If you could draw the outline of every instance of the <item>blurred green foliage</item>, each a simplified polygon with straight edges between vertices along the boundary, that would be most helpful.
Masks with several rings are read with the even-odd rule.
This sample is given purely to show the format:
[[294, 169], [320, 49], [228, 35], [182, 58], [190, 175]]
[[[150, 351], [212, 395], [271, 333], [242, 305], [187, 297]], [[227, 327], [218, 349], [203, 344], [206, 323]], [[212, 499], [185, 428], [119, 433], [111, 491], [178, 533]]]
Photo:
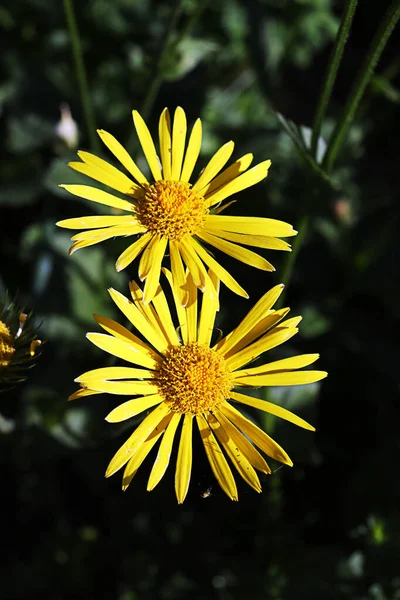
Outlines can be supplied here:
[[[256, 160], [272, 159], [268, 180], [239, 195], [231, 213], [279, 218], [299, 227], [308, 219], [284, 301], [304, 317], [300, 333], [282, 350], [285, 354], [320, 351], [319, 368], [330, 371], [325, 382], [301, 388], [268, 390], [268, 397], [311, 420], [318, 427], [315, 435], [267, 417], [261, 422], [294, 458], [294, 469], [281, 468], [263, 482], [262, 496], [240, 486], [240, 503], [232, 505], [219, 490], [198, 444], [189, 497], [181, 508], [175, 502], [172, 471], [152, 494], [144, 491], [150, 461], [142, 467], [126, 494], [121, 493], [119, 476], [105, 482], [103, 473], [110, 458], [137, 420], [120, 427], [102, 421], [115, 404], [112, 397], [95, 396], [68, 404], [65, 399], [76, 388], [73, 379], [87, 369], [105, 366], [106, 357], [84, 338], [87, 331], [96, 330], [92, 312], [116, 317], [106, 287], [114, 286], [125, 294], [129, 275], [115, 273], [113, 261], [123, 247], [117, 239], [68, 256], [69, 236], [54, 225], [60, 219], [104, 210], [65, 193], [57, 185], [85, 180], [66, 166], [74, 153], [55, 133], [62, 103], [68, 103], [79, 130], [79, 149], [90, 147], [62, 3], [50, 3], [45, 0], [23, 0], [0, 7], [0, 133], [1, 290], [16, 292], [41, 320], [40, 337], [48, 340], [38, 364], [25, 384], [1, 396], [0, 440], [3, 478], [3, 543], [8, 559], [1, 576], [1, 597], [7, 600], [26, 598], [147, 600], [158, 598], [309, 600], [399, 600], [400, 535], [398, 462], [399, 258], [398, 243], [400, 171], [398, 167], [399, 109], [399, 30], [391, 38], [329, 179], [317, 169], [367, 47], [387, 6], [360, 2], [320, 139], [317, 160], [305, 159], [321, 84], [345, 2], [329, 0], [220, 0], [184, 0], [163, 52], [168, 24], [177, 5], [174, 1], [128, 0], [74, 2], [96, 123], [131, 148], [140, 165], [145, 164], [136, 144], [130, 113], [133, 108], [144, 109], [153, 133], [162, 107], [182, 105], [192, 123], [200, 115], [205, 129], [199, 169], [219, 146], [232, 138], [236, 143], [235, 157], [253, 151]], [[249, 303], [223, 290], [219, 326], [227, 333], [267, 289], [281, 280], [285, 257], [273, 256], [276, 274], [263, 274], [223, 259], [251, 295]], [[212, 485], [211, 497], [202, 499], [201, 492]]]

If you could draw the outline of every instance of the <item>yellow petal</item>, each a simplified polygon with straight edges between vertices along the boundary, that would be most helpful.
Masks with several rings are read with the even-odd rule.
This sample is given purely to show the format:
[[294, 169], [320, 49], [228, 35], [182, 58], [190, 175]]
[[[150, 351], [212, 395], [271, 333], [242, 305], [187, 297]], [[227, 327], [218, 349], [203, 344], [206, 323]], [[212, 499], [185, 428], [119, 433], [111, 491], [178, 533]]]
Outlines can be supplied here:
[[158, 234], [154, 234], [150, 241], [148, 245], [144, 251], [140, 260], [138, 268], [138, 274], [141, 281], [145, 280], [152, 266], [152, 262], [151, 257], [154, 247], [157, 245], [159, 238]]
[[107, 192], [90, 186], [72, 184], [74, 185], [62, 185], [58, 186], [74, 195], [97, 203], [113, 207], [119, 209], [131, 212], [135, 210], [135, 206], [133, 202], [121, 199]]
[[181, 255], [189, 270], [195, 284], [198, 287], [203, 291], [204, 291], [206, 284], [206, 277], [207, 275], [205, 267], [196, 253], [193, 248], [192, 240], [190, 239], [188, 240], [182, 240], [179, 244], [178, 248]]
[[238, 428], [242, 430], [244, 434], [248, 436], [248, 438], [269, 456], [278, 461], [290, 466], [294, 465], [286, 452], [269, 436], [262, 430], [239, 412], [234, 407], [227, 403], [223, 403], [221, 406], [221, 410], [227, 418], [231, 420]]
[[195, 415], [205, 451], [211, 467], [216, 478], [221, 487], [231, 500], [238, 501], [237, 487], [233, 476], [229, 466], [205, 418], [201, 415]]
[[225, 144], [216, 152], [207, 165], [199, 178], [193, 186], [192, 190], [196, 193], [209, 183], [217, 174], [223, 167], [229, 159], [233, 152], [234, 148], [234, 141], [230, 141]]
[[215, 293], [208, 285], [203, 295], [198, 332], [198, 338], [197, 340], [199, 344], [203, 344], [209, 347], [215, 322], [216, 313], [219, 307], [218, 297], [219, 293], [220, 281], [213, 272], [210, 272], [211, 285], [214, 287]]
[[278, 417], [286, 420], [298, 426], [308, 430], [315, 431], [315, 428], [304, 420], [288, 410], [273, 403], [236, 392], [231, 392], [230, 395], [233, 400], [271, 414]]
[[[180, 332], [183, 342], [186, 343], [188, 342], [188, 333], [186, 312], [185, 308], [181, 304], [180, 300], [180, 296], [177, 289], [174, 284], [171, 272], [164, 268], [163, 271], [170, 285], [173, 296], [178, 318]], [[187, 297], [189, 297], [188, 292], [187, 293]]]
[[131, 194], [141, 190], [140, 186], [131, 181], [126, 175], [106, 161], [90, 153], [84, 151], [80, 151], [77, 153], [80, 159], [91, 169], [93, 175], [91, 177], [125, 194]]
[[142, 226], [138, 224], [131, 224], [126, 226], [116, 225], [97, 230], [93, 229], [76, 234], [70, 239], [73, 241], [88, 241], [93, 240], [97, 243], [115, 237], [123, 236], [125, 237], [140, 233], [144, 230]]
[[130, 300], [113, 288], [109, 288], [109, 292], [111, 297], [120, 310], [134, 326], [157, 350], [161, 351], [165, 349], [165, 341], [159, 331], [155, 330], [134, 304]]
[[197, 119], [192, 129], [184, 161], [180, 179], [183, 182], [188, 182], [191, 176], [200, 152], [202, 137], [202, 127], [200, 119]]
[[258, 476], [251, 464], [232, 439], [222, 427], [216, 418], [210, 413], [207, 418], [208, 423], [215, 434], [219, 442], [223, 447], [234, 466], [237, 470], [241, 477], [245, 480], [247, 484], [259, 493], [261, 492], [261, 487]]
[[226, 270], [210, 255], [208, 251], [203, 248], [198, 242], [192, 238], [191, 240], [191, 244], [196, 253], [197, 253], [204, 262], [217, 276], [227, 287], [240, 296], [247, 298], [249, 297], [247, 293]]
[[101, 392], [94, 391], [86, 388], [79, 388], [79, 389], [68, 397], [68, 401], [78, 399], [84, 397], [101, 393]]
[[150, 253], [151, 267], [146, 278], [146, 281], [144, 289], [144, 303], [149, 303], [153, 299], [159, 285], [159, 281], [161, 273], [161, 264], [164, 257], [168, 240], [165, 236], [157, 239], [157, 241], [152, 248]]
[[249, 375], [258, 375], [271, 372], [280, 371], [289, 371], [302, 368], [308, 366], [318, 360], [320, 354], [305, 354], [291, 357], [272, 362], [252, 368], [246, 368], [240, 371], [236, 371], [235, 374], [236, 378]]
[[221, 238], [211, 234], [203, 230], [197, 233], [198, 237], [204, 241], [238, 260], [245, 263], [250, 266], [266, 271], [274, 271], [275, 269], [272, 264], [262, 257], [252, 251], [227, 241]]
[[138, 345], [134, 345], [133, 342], [124, 341], [122, 340], [106, 334], [89, 332], [86, 336], [92, 343], [101, 349], [111, 354], [128, 362], [153, 369], [157, 366], [157, 362], [150, 356], [145, 354]]
[[238, 352], [226, 359], [227, 365], [232, 372], [244, 365], [259, 357], [263, 353], [283, 343], [292, 337], [298, 332], [298, 328], [287, 328], [282, 326], [278, 326], [255, 342], [249, 346]]
[[156, 311], [156, 316], [159, 328], [163, 333], [170, 346], [174, 346], [179, 345], [179, 340], [166, 297], [160, 285], [152, 301], [153, 304]]
[[115, 225], [118, 226], [123, 226], [136, 225], [138, 222], [133, 216], [128, 215], [124, 216], [89, 216], [66, 219], [56, 223], [57, 226], [68, 229], [94, 229], [107, 227]]
[[291, 246], [283, 240], [273, 237], [261, 235], [252, 235], [243, 233], [235, 233], [223, 230], [214, 224], [210, 224], [207, 220], [203, 229], [207, 232], [232, 242], [255, 247], [276, 250], [291, 251]]
[[172, 174], [171, 176], [172, 180], [176, 181], [180, 179], [183, 158], [184, 154], [187, 126], [185, 113], [181, 107], [177, 107], [174, 117], [172, 136]]
[[182, 504], [187, 494], [191, 475], [192, 463], [192, 439], [193, 419], [193, 415], [189, 414], [185, 414], [181, 434], [176, 465], [175, 480], [175, 488], [177, 499], [179, 504]]
[[302, 385], [316, 382], [322, 380], [328, 375], [326, 371], [310, 370], [308, 371], [300, 371], [276, 373], [269, 373], [252, 376], [243, 376], [236, 380], [237, 384], [255, 386], [283, 386]]
[[221, 411], [219, 411], [214, 413], [214, 415], [228, 435], [240, 450], [246, 457], [253, 467], [266, 474], [271, 474], [271, 470], [268, 464], [263, 457], [248, 439], [229, 421]]
[[146, 178], [140, 170], [124, 147], [118, 142], [114, 136], [104, 130], [98, 129], [97, 132], [103, 142], [120, 162], [134, 178], [140, 184], [149, 184]]
[[88, 387], [90, 387], [90, 381], [94, 380], [95, 381], [115, 380], [122, 379], [152, 379], [156, 373], [150, 370], [137, 368], [125, 367], [120, 367], [110, 367], [100, 368], [88, 371], [78, 377], [73, 381], [84, 384]]
[[191, 343], [197, 341], [197, 288], [193, 281], [191, 274], [189, 273], [187, 277], [187, 284], [189, 295], [188, 302], [185, 308], [186, 312], [187, 330], [187, 342]]
[[166, 107], [162, 112], [160, 117], [159, 124], [159, 138], [160, 150], [163, 173], [163, 178], [166, 180], [171, 180], [171, 124], [169, 112]]
[[174, 241], [170, 240], [169, 245], [170, 255], [171, 269], [173, 280], [173, 284], [175, 289], [177, 290], [181, 305], [184, 306], [186, 305], [188, 299], [188, 295], [186, 283], [186, 278], [184, 269], [180, 253], [178, 247], [178, 243]]
[[141, 395], [145, 396], [157, 393], [159, 389], [156, 382], [144, 381], [106, 381], [92, 380], [90, 384], [91, 389], [105, 393], [120, 395]]
[[253, 307], [235, 329], [230, 336], [223, 339], [218, 345], [218, 351], [224, 353], [224, 356], [259, 323], [264, 317], [268, 315], [272, 307], [278, 299], [284, 288], [283, 283], [275, 286], [264, 295]]
[[181, 415], [177, 413], [172, 413], [170, 422], [167, 427], [161, 442], [159, 450], [150, 475], [147, 487], [147, 491], [151, 491], [158, 484], [164, 475], [169, 464], [175, 435], [178, 425], [180, 421]]
[[169, 409], [165, 403], [160, 403], [140, 424], [133, 433], [118, 451], [111, 460], [106, 472], [106, 478], [112, 475], [127, 463], [140, 446], [157, 427], [168, 413]]
[[269, 315], [268, 315], [262, 319], [242, 338], [236, 344], [225, 356], [226, 358], [238, 352], [252, 343], [278, 324], [288, 313], [290, 309], [288, 308], [284, 308], [279, 310], [271, 310]]
[[276, 237], [290, 237], [296, 235], [297, 233], [290, 224], [278, 220], [261, 217], [250, 217], [209, 214], [206, 219], [205, 226], [207, 229], [216, 228], [223, 230], [244, 234], [258, 235]]
[[165, 429], [170, 421], [172, 415], [167, 415], [156, 428], [140, 446], [127, 464], [123, 476], [123, 483], [122, 488], [124, 492], [131, 482], [140, 466], [153, 447], [164, 433]]
[[247, 170], [251, 163], [253, 159], [253, 155], [250, 153], [245, 155], [236, 161], [226, 169], [219, 175], [209, 183], [202, 188], [198, 190], [198, 194], [204, 197], [204, 196], [209, 195], [216, 190], [222, 186], [225, 185], [237, 177], [242, 173]]
[[142, 251], [145, 248], [152, 238], [153, 234], [152, 232], [147, 232], [132, 244], [125, 249], [119, 257], [116, 262], [115, 266], [117, 271], [119, 272], [126, 268]]
[[162, 402], [164, 398], [158, 394], [152, 394], [127, 401], [117, 407], [106, 416], [105, 420], [111, 423], [121, 422], [139, 414], [144, 411]]
[[131, 295], [134, 304], [153, 328], [157, 332], [165, 338], [162, 328], [160, 330], [160, 321], [158, 317], [154, 307], [150, 304], [144, 304], [143, 299], [143, 292], [135, 281], [131, 281], [129, 284]]
[[[134, 348], [136, 348], [138, 352], [142, 352], [146, 356], [152, 360], [153, 364], [157, 364], [160, 359], [158, 354], [144, 342], [125, 327], [111, 319], [100, 315], [94, 314], [93, 316], [98, 324], [106, 331], [115, 337], [127, 343]], [[150, 365], [142, 365], [146, 367]]]
[[102, 241], [97, 238], [90, 238], [85, 240], [77, 241], [72, 244], [68, 251], [69, 255], [71, 255], [78, 250], [87, 247], [94, 245]]
[[212, 206], [232, 195], [237, 193], [256, 184], [262, 180], [267, 176], [269, 168], [271, 164], [271, 160], [266, 160], [232, 180], [222, 187], [208, 195], [205, 198], [207, 206], [211, 207]]
[[161, 171], [155, 147], [149, 131], [144, 121], [138, 112], [134, 110], [132, 113], [135, 127], [144, 153], [155, 181], [162, 179]]
[[296, 328], [302, 319], [301, 315], [296, 317], [293, 317], [281, 323], [280, 327], [292, 328]]

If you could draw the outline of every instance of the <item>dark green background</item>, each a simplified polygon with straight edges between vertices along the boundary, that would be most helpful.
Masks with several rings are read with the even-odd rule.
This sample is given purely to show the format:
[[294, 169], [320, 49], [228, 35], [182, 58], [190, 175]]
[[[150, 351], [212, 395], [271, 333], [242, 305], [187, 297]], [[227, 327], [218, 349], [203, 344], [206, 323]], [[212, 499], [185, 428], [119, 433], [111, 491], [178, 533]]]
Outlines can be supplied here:
[[[191, 123], [201, 115], [205, 134], [199, 169], [219, 146], [232, 138], [236, 143], [234, 158], [253, 151], [257, 161], [272, 158], [269, 179], [239, 195], [231, 213], [275, 217], [299, 226], [306, 213], [310, 227], [294, 268], [286, 299], [294, 314], [304, 315], [300, 333], [286, 345], [285, 353], [321, 352], [318, 368], [329, 370], [329, 377], [319, 385], [269, 390], [268, 398], [287, 406], [317, 425], [317, 434], [250, 412], [284, 446], [296, 465], [264, 478], [262, 496], [238, 482], [240, 503], [231, 503], [217, 486], [197, 439], [191, 485], [185, 505], [177, 506], [173, 488], [173, 467], [151, 495], [144, 490], [152, 461], [147, 460], [125, 494], [120, 491], [121, 475], [104, 480], [105, 465], [136, 423], [120, 427], [102, 420], [119, 399], [97, 396], [67, 404], [66, 397], [75, 390], [74, 378], [85, 370], [106, 365], [107, 357], [85, 340], [85, 332], [97, 329], [91, 313], [117, 317], [105, 288], [113, 285], [126, 294], [128, 277], [136, 277], [136, 264], [116, 275], [113, 264], [125, 241], [113, 240], [68, 256], [69, 234], [53, 225], [62, 218], [96, 213], [96, 206], [63, 193], [56, 184], [81, 181], [65, 164], [75, 155], [54, 135], [61, 101], [69, 104], [80, 131], [79, 148], [90, 148], [62, 2], [24, 0], [4, 3], [0, 9], [0, 218], [1, 222], [0, 285], [34, 310], [41, 325], [40, 337], [48, 340], [39, 362], [26, 383], [1, 396], [2, 546], [6, 554], [0, 581], [1, 599], [41, 599], [99, 598], [123, 600], [173, 599], [400, 600], [400, 514], [398, 404], [399, 257], [397, 234], [399, 219], [399, 30], [392, 36], [333, 170], [334, 188], [320, 181], [299, 158], [292, 143], [270, 109], [270, 105], [299, 126], [310, 127], [343, 3], [329, 0], [262, 0], [205, 2], [186, 0], [161, 69], [164, 80], [153, 103], [148, 97], [173, 2], [123, 0], [75, 2], [97, 127], [110, 131], [139, 157], [130, 112], [147, 104], [149, 126], [155, 134], [161, 109], [183, 106]], [[387, 3], [360, 2], [322, 134], [327, 138], [337, 122], [355, 76]], [[278, 267], [271, 275], [223, 258], [225, 264], [251, 294], [248, 302], [223, 289], [219, 325], [226, 334], [264, 292], [281, 280], [285, 255], [271, 252], [265, 255]], [[204, 500], [200, 493], [212, 486], [212, 495]]]

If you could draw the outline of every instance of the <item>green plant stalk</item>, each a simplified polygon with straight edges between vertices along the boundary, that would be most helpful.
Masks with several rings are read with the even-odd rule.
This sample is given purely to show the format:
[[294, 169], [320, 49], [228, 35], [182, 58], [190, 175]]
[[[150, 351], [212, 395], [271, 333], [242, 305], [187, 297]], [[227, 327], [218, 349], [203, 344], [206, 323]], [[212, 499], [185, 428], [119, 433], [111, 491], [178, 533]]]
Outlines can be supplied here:
[[320, 135], [322, 125], [341, 61], [342, 57], [358, 2], [358, 0], [347, 0], [343, 15], [330, 58], [326, 75], [319, 100], [312, 129], [311, 152], [315, 158], [317, 155], [318, 139]]
[[370, 48], [358, 73], [342, 116], [331, 138], [321, 166], [329, 173], [330, 173], [345, 136], [352, 122], [357, 109], [385, 46], [396, 24], [400, 17], [400, 0], [393, 0], [385, 14], [379, 27], [371, 43]]
[[96, 127], [94, 114], [90, 98], [86, 73], [84, 63], [81, 41], [76, 21], [73, 4], [72, 0], [64, 0], [64, 9], [68, 28], [72, 46], [75, 67], [86, 124], [88, 136], [92, 150], [99, 151], [99, 143], [96, 134]]
[[292, 271], [302, 244], [308, 232], [309, 224], [309, 217], [307, 213], [301, 217], [298, 234], [295, 238], [292, 247], [292, 251], [288, 255], [282, 270], [282, 276], [279, 282], [283, 283], [285, 287], [281, 294], [275, 307], [277, 309], [282, 308], [286, 293], [288, 284], [290, 280]]

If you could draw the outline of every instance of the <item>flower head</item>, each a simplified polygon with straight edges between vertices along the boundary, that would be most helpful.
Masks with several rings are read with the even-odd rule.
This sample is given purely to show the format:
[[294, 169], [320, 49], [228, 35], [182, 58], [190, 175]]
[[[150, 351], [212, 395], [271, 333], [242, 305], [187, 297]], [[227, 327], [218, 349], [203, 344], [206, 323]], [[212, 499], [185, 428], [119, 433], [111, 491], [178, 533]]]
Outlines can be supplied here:
[[168, 466], [175, 437], [179, 437], [175, 481], [176, 494], [179, 504], [185, 500], [191, 475], [193, 428], [197, 428], [213, 472], [221, 487], [232, 500], [238, 500], [236, 484], [227, 457], [246, 482], [259, 493], [261, 486], [256, 470], [271, 474], [270, 467], [259, 450], [278, 461], [292, 466], [289, 456], [276, 442], [235, 407], [237, 403], [263, 410], [311, 431], [312, 426], [285, 408], [243, 393], [243, 389], [251, 387], [307, 384], [324, 378], [327, 372], [311, 370], [298, 371], [317, 360], [318, 354], [301, 355], [251, 367], [245, 366], [265, 352], [281, 344], [296, 334], [299, 317], [283, 320], [289, 309], [273, 310], [273, 306], [284, 287], [280, 284], [266, 293], [232, 332], [212, 345], [214, 322], [219, 306], [219, 281], [212, 271], [208, 273], [212, 285], [204, 292], [200, 311], [198, 311], [198, 290], [191, 275], [187, 276], [186, 289], [188, 300], [186, 307], [182, 307], [170, 271], [164, 270], [172, 289], [179, 327], [174, 323], [166, 296], [159, 285], [151, 304], [144, 304], [144, 293], [134, 281], [130, 285], [132, 301], [113, 289], [109, 290], [113, 300], [141, 337], [111, 319], [95, 315], [96, 321], [107, 333], [87, 333], [88, 339], [101, 349], [133, 365], [101, 368], [86, 372], [75, 380], [82, 386], [70, 399], [101, 393], [135, 396], [114, 409], [106, 418], [110, 422], [120, 422], [152, 409], [112, 459], [105, 474], [109, 477], [124, 466], [123, 489], [127, 488], [141, 464], [154, 445], [160, 440], [158, 452], [146, 489], [151, 490], [160, 482]]
[[36, 348], [42, 343], [37, 338], [37, 331], [34, 324], [34, 319], [32, 315], [24, 313], [14, 302], [9, 300], [6, 295], [5, 301], [0, 305], [0, 391], [3, 391], [12, 385], [26, 379], [26, 372], [34, 363], [36, 352]]
[[212, 269], [224, 284], [237, 294], [247, 297], [247, 293], [212, 255], [207, 246], [215, 248], [245, 263], [266, 271], [273, 271], [274, 267], [265, 259], [242, 245], [277, 250], [290, 250], [289, 244], [279, 238], [296, 235], [291, 225], [269, 218], [228, 216], [220, 213], [232, 202], [224, 203], [226, 199], [259, 182], [267, 176], [271, 161], [267, 160], [249, 169], [253, 156], [249, 153], [222, 170], [233, 154], [234, 144], [231, 140], [218, 150], [195, 181], [190, 183], [201, 148], [202, 130], [200, 119], [196, 120], [186, 146], [187, 128], [186, 117], [182, 108], [177, 107], [172, 125], [167, 108], [162, 112], [159, 123], [159, 158], [149, 130], [137, 111], [133, 111], [134, 124], [153, 178], [149, 181], [124, 148], [112, 135], [102, 130], [97, 130], [100, 138], [130, 176], [89, 152], [77, 152], [82, 162], [68, 163], [72, 168], [124, 195], [124, 199], [114, 194], [87, 185], [61, 185], [70, 193], [127, 213], [126, 215], [92, 216], [67, 219], [57, 223], [60, 227], [86, 230], [73, 236], [70, 252], [119, 236], [126, 237], [135, 236], [135, 241], [126, 248], [116, 261], [116, 270], [121, 271], [141, 254], [138, 271], [141, 281], [145, 280], [144, 301], [149, 303], [157, 291], [164, 254], [169, 253], [174, 284], [180, 291], [180, 303], [185, 306], [187, 299], [184, 277], [186, 264], [196, 286], [203, 290], [210, 284], [206, 267]]

